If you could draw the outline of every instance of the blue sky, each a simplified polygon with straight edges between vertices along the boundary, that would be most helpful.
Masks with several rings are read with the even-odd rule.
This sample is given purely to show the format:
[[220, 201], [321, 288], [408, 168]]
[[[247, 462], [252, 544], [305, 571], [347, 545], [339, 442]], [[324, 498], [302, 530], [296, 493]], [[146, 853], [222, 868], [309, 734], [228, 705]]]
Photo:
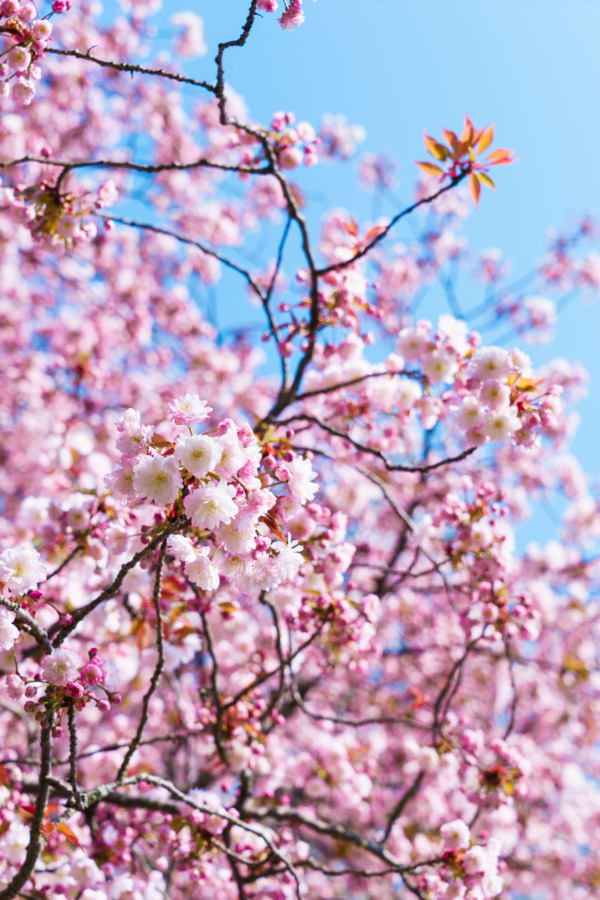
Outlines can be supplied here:
[[[305, 0], [307, 22], [294, 32], [281, 32], [274, 15], [265, 15], [245, 48], [231, 50], [227, 59], [228, 81], [249, 100], [251, 114], [263, 122], [277, 109], [293, 109], [299, 117], [318, 122], [323, 112], [343, 113], [368, 129], [368, 149], [385, 149], [400, 162], [402, 185], [408, 190], [413, 178], [412, 160], [423, 157], [422, 132], [439, 133], [441, 126], [459, 127], [466, 110], [477, 125], [496, 121], [498, 143], [516, 149], [520, 163], [502, 173], [498, 197], [488, 198], [477, 218], [477, 232], [483, 246], [497, 244], [525, 266], [541, 248], [545, 229], [600, 203], [599, 181], [594, 175], [598, 163], [600, 62], [597, 45], [600, 28], [600, 5], [594, 0], [542, 2], [535, 0], [418, 0]], [[204, 17], [209, 44], [235, 33], [247, 7], [247, 0], [204, 0], [193, 7]], [[209, 55], [198, 66], [209, 75], [214, 67]], [[349, 201], [345, 195], [331, 197], [332, 203]]]
[[[523, 274], [543, 254], [548, 227], [572, 227], [584, 212], [600, 212], [599, 148], [600, 6], [595, 0], [504, 0], [493, 2], [474, 0], [305, 0], [306, 24], [292, 32], [282, 32], [274, 15], [265, 14], [243, 49], [232, 48], [227, 58], [227, 81], [246, 98], [252, 118], [267, 123], [275, 109], [293, 110], [299, 118], [318, 124], [324, 112], [344, 113], [351, 122], [363, 125], [368, 133], [362, 151], [385, 151], [399, 163], [399, 197], [409, 199], [416, 172], [413, 160], [424, 158], [422, 131], [439, 136], [442, 126], [459, 129], [467, 111], [477, 127], [496, 122], [496, 145], [515, 149], [519, 163], [496, 171], [497, 192], [485, 191], [479, 209], [469, 219], [465, 230], [475, 250], [498, 246], [513, 263], [513, 274]], [[558, 355], [583, 361], [592, 378], [590, 397], [578, 406], [583, 418], [575, 449], [589, 472], [599, 475], [597, 412], [600, 395], [600, 303], [575, 300], [563, 313], [554, 342], [526, 350], [540, 363]], [[360, 217], [370, 217], [372, 198], [356, 187], [352, 165], [311, 169], [305, 183], [320, 207], [344, 206]], [[210, 78], [214, 70], [212, 49], [218, 41], [236, 36], [247, 9], [247, 0], [205, 0], [192, 7], [204, 20], [210, 54], [186, 67]], [[157, 16], [163, 30], [167, 10]]]

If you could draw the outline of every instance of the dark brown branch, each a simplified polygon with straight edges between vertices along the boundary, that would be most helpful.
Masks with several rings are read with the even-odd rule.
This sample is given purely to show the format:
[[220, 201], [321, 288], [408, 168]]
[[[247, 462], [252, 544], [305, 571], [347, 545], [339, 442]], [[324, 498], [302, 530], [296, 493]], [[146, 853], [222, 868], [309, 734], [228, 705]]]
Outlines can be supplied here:
[[364, 453], [373, 455], [383, 463], [387, 471], [397, 471], [411, 473], [426, 473], [447, 465], [463, 460], [476, 451], [477, 447], [470, 447], [459, 454], [434, 463], [417, 466], [408, 466], [390, 463], [386, 456], [378, 449], [363, 444], [344, 433], [323, 422], [316, 417], [305, 413], [301, 413], [280, 421], [276, 424], [281, 425], [291, 424], [296, 421], [305, 421], [316, 425], [324, 431], [331, 435], [342, 439], [348, 442], [356, 449]]
[[101, 219], [137, 228], [154, 233], [172, 237], [179, 242], [191, 246], [195, 247], [204, 253], [213, 257], [226, 266], [244, 277], [250, 286], [255, 292], [262, 302], [263, 300], [263, 292], [261, 287], [257, 280], [246, 270], [202, 243], [170, 230], [161, 228], [148, 223], [144, 223], [119, 217], [102, 214], [96, 214]]
[[512, 692], [512, 696], [509, 708], [509, 719], [503, 736], [505, 741], [514, 729], [519, 698], [514, 671], [514, 665], [516, 661], [512, 653], [509, 637], [503, 632], [503, 639], [505, 650], [505, 654], [508, 666]]
[[36, 799], [35, 810], [30, 826], [30, 838], [24, 862], [18, 871], [4, 890], [0, 891], [0, 900], [13, 900], [32, 874], [42, 847], [42, 829], [46, 812], [50, 788], [49, 779], [51, 768], [52, 732], [54, 721], [54, 714], [51, 710], [41, 732], [41, 762], [39, 782], [39, 791]]
[[53, 647], [58, 648], [74, 630], [81, 621], [102, 603], [116, 595], [120, 589], [127, 573], [154, 550], [168, 535], [178, 530], [184, 521], [185, 517], [179, 517], [164, 529], [161, 533], [157, 535], [144, 547], [133, 556], [131, 560], [124, 564], [115, 578], [96, 598], [74, 612], [70, 623], [59, 630], [57, 635], [53, 642]]
[[161, 69], [157, 69], [130, 63], [123, 63], [106, 60], [93, 56], [89, 50], [86, 54], [76, 50], [70, 50], [48, 47], [45, 52], [57, 55], [73, 57], [85, 61], [91, 62], [102, 67], [106, 67], [122, 72], [134, 73], [151, 75], [202, 88], [212, 93], [216, 93], [215, 86], [203, 81], [184, 76]]
[[[214, 644], [206, 613], [202, 611], [201, 615], [203, 626], [203, 632], [206, 642], [207, 651], [211, 661], [211, 673], [210, 673], [212, 692], [216, 713], [216, 719], [213, 733], [218, 754], [221, 762], [226, 763], [227, 759], [225, 748], [222, 741], [224, 707], [221, 703], [218, 687], [218, 666], [214, 649]], [[191, 586], [196, 596], [200, 596], [194, 584]]]
[[85, 549], [82, 544], [77, 544], [67, 556], [46, 578], [43, 584], [45, 584], [61, 572], [72, 560], [77, 554]]
[[317, 833], [328, 836], [337, 841], [345, 842], [358, 847], [371, 854], [393, 868], [400, 874], [414, 871], [423, 866], [427, 866], [439, 863], [441, 859], [434, 859], [405, 865], [380, 844], [358, 834], [341, 825], [329, 823], [315, 817], [311, 817], [287, 807], [275, 807], [255, 810], [252, 814], [254, 818], [266, 820], [273, 819], [279, 822], [292, 822], [298, 825], [304, 826]]
[[3, 597], [0, 597], [0, 605], [14, 612], [16, 621], [25, 625], [28, 631], [36, 640], [39, 645], [43, 647], [48, 654], [52, 652], [52, 645], [50, 641], [48, 633], [43, 629], [29, 613], [23, 609], [18, 604]]
[[266, 292], [262, 298], [263, 308], [269, 325], [269, 329], [279, 356], [281, 369], [281, 385], [280, 392], [287, 390], [287, 383], [288, 379], [287, 368], [287, 359], [284, 353], [280, 349], [276, 326], [270, 306], [271, 299], [275, 286], [276, 281], [281, 265], [285, 246], [289, 233], [292, 219], [288, 216], [280, 241], [278, 249], [275, 267], [270, 283]]
[[241, 699], [257, 687], [279, 673], [282, 673], [282, 668], [290, 665], [293, 660], [309, 646], [313, 643], [316, 638], [321, 634], [326, 622], [322, 622], [317, 629], [307, 640], [303, 642], [283, 660], [280, 659], [280, 665], [275, 668], [256, 677], [252, 683], [238, 692], [232, 700], [225, 704], [223, 708], [227, 709], [235, 705]]
[[217, 74], [216, 85], [212, 89], [217, 97], [219, 105], [221, 122], [223, 125], [228, 124], [241, 124], [234, 120], [228, 117], [226, 109], [225, 80], [225, 75], [223, 59], [225, 51], [230, 48], [235, 46], [240, 47], [244, 46], [250, 34], [257, 12], [257, 4], [258, 0], [251, 0], [248, 14], [240, 35], [237, 39], [231, 41], [219, 43], [217, 56], [215, 57], [215, 61], [217, 68]]
[[309, 709], [306, 703], [302, 697], [295, 683], [292, 683], [292, 692], [294, 701], [307, 716], [318, 721], [327, 721], [349, 727], [360, 727], [375, 724], [402, 724], [415, 729], [431, 733], [432, 727], [415, 721], [407, 716], [403, 717], [381, 716], [369, 716], [358, 719], [351, 719], [331, 714], [317, 713]]
[[154, 174], [166, 171], [186, 171], [201, 167], [205, 167], [230, 172], [239, 172], [247, 174], [272, 174], [270, 167], [261, 167], [239, 164], [226, 165], [203, 158], [187, 163], [181, 163], [175, 162], [159, 164], [142, 164], [129, 161], [107, 160], [56, 160], [33, 156], [24, 156], [17, 159], [0, 162], [0, 170], [31, 162], [52, 166], [64, 168], [67, 172], [79, 168], [99, 168], [125, 170], [129, 170], [142, 173]]
[[389, 817], [382, 843], [385, 843], [388, 839], [395, 823], [402, 814], [407, 805], [418, 793], [424, 777], [424, 772], [420, 771], [411, 784], [395, 805]]
[[461, 657], [455, 661], [448, 674], [445, 682], [436, 699], [434, 706], [434, 729], [436, 733], [441, 733], [441, 728], [442, 722], [448, 712], [449, 706], [460, 684], [462, 673], [462, 668], [471, 651], [476, 645], [480, 637], [468, 642]]
[[77, 773], [76, 769], [77, 749], [77, 734], [75, 720], [74, 703], [71, 701], [68, 706], [67, 711], [69, 734], [69, 779], [76, 807], [79, 811], [83, 809], [80, 793], [77, 784]]
[[298, 402], [316, 396], [336, 391], [346, 387], [350, 387], [370, 379], [387, 376], [389, 377], [398, 375], [415, 378], [415, 374], [404, 370], [385, 370], [387, 371], [374, 372], [348, 380], [348, 381], [302, 393], [296, 396], [295, 401]]
[[343, 261], [329, 265], [316, 271], [316, 275], [320, 277], [334, 271], [339, 271], [351, 265], [368, 254], [376, 245], [382, 241], [398, 222], [419, 208], [433, 202], [440, 196], [456, 187], [469, 173], [469, 168], [433, 194], [414, 203], [392, 218], [386, 227], [374, 238], [352, 257]]
[[162, 618], [160, 608], [160, 598], [162, 582], [162, 573], [166, 550], [166, 537], [164, 537], [160, 550], [156, 569], [153, 593], [152, 599], [156, 617], [156, 627], [158, 659], [147, 691], [142, 702], [142, 709], [136, 733], [130, 744], [117, 774], [116, 785], [120, 784], [125, 776], [130, 761], [141, 743], [148, 716], [150, 700], [157, 688], [164, 668], [164, 655], [162, 625]]

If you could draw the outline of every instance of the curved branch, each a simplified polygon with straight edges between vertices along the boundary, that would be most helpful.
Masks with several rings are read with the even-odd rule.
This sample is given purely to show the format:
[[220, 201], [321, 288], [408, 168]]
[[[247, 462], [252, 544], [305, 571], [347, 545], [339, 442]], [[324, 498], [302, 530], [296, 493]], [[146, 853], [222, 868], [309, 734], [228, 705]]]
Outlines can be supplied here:
[[408, 466], [390, 463], [386, 456], [378, 449], [363, 444], [344, 433], [323, 422], [316, 417], [306, 413], [301, 413], [280, 421], [276, 424], [283, 425], [291, 424], [295, 421], [305, 421], [316, 425], [320, 428], [333, 436], [338, 437], [348, 442], [359, 451], [373, 455], [383, 463], [387, 471], [397, 471], [409, 473], [426, 473], [447, 465], [461, 461], [474, 453], [477, 448], [473, 447], [468, 448], [459, 454], [434, 463], [417, 466]]
[[42, 628], [30, 614], [20, 607], [17, 603], [0, 596], [0, 605], [14, 612], [16, 621], [23, 623], [27, 627], [27, 631], [36, 639], [37, 643], [45, 649], [46, 653], [50, 654], [53, 648], [46, 630]]
[[206, 82], [166, 71], [131, 63], [123, 63], [111, 61], [92, 56], [90, 51], [83, 53], [74, 49], [68, 50], [49, 47], [44, 52], [56, 55], [72, 57], [122, 72], [134, 73], [151, 75], [202, 88], [214, 94], [216, 90], [215, 86]]
[[241, 275], [255, 292], [262, 302], [264, 302], [264, 296], [263, 291], [258, 281], [246, 270], [210, 248], [206, 245], [192, 239], [186, 237], [168, 229], [164, 229], [151, 224], [104, 214], [94, 213], [101, 219], [145, 230], [154, 233], [172, 237], [181, 243], [195, 247], [208, 255], [213, 257], [227, 267]]
[[374, 247], [383, 240], [398, 222], [419, 208], [431, 203], [445, 193], [451, 190], [461, 182], [469, 173], [469, 168], [450, 181], [450, 183], [441, 188], [433, 194], [414, 203], [392, 218], [386, 227], [374, 238], [352, 257], [342, 261], [317, 270], [316, 275], [322, 276], [334, 271], [339, 271], [351, 265], [368, 254]]
[[185, 520], [185, 517], [179, 517], [157, 535], [144, 547], [133, 556], [127, 563], [123, 564], [116, 577], [96, 598], [74, 612], [70, 624], [61, 628], [53, 642], [53, 648], [58, 648], [74, 630], [81, 621], [91, 612], [104, 602], [117, 594], [121, 587], [127, 573], [154, 550], [167, 536], [177, 530]]
[[0, 170], [31, 162], [72, 170], [79, 168], [99, 168], [127, 170], [143, 173], [155, 174], [166, 171], [184, 171], [204, 167], [230, 172], [240, 172], [246, 174], [272, 174], [270, 167], [261, 167], [239, 164], [220, 164], [204, 158], [187, 163], [180, 163], [176, 162], [159, 164], [145, 164], [128, 161], [110, 160], [57, 160], [27, 155], [16, 159], [3, 162], [0, 161]]
[[41, 850], [42, 842], [42, 828], [46, 812], [50, 788], [51, 757], [52, 743], [52, 729], [54, 722], [54, 712], [50, 711], [41, 733], [41, 762], [39, 784], [39, 790], [36, 801], [34, 814], [30, 826], [30, 838], [23, 864], [19, 870], [4, 890], [0, 891], [0, 900], [13, 900], [19, 894], [20, 890], [32, 874]]
[[163, 566], [166, 553], [166, 537], [164, 537], [161, 546], [157, 564], [152, 600], [157, 621], [156, 626], [158, 659], [148, 689], [145, 694], [142, 703], [142, 709], [136, 733], [130, 744], [117, 774], [116, 784], [120, 785], [125, 775], [130, 761], [142, 741], [144, 729], [147, 723], [150, 699], [158, 686], [164, 667], [164, 658], [162, 624], [160, 605], [160, 598]]

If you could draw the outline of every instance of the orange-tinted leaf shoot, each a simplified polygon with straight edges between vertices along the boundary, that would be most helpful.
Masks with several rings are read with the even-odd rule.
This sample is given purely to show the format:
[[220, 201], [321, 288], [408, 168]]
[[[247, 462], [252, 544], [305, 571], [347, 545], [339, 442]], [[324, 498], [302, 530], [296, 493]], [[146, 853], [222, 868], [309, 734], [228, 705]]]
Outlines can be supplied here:
[[438, 166], [432, 163], [426, 162], [417, 162], [416, 164], [425, 172], [432, 175], [439, 176], [443, 176], [444, 174], [443, 170]]

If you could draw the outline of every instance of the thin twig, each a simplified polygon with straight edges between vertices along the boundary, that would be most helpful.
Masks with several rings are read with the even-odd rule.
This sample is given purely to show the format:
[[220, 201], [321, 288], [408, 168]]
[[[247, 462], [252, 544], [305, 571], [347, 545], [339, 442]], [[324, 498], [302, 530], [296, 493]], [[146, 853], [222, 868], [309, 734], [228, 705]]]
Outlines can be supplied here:
[[336, 429], [314, 416], [307, 413], [299, 413], [284, 420], [279, 420], [278, 425], [287, 425], [297, 421], [305, 421], [316, 425], [324, 431], [331, 435], [342, 439], [348, 442], [356, 449], [364, 453], [373, 455], [383, 463], [387, 471], [397, 471], [409, 473], [426, 473], [447, 465], [463, 460], [476, 451], [477, 447], [471, 447], [454, 456], [446, 458], [435, 463], [418, 466], [408, 466], [391, 463], [383, 453], [376, 448], [365, 445], [352, 438], [347, 434]]
[[178, 517], [131, 558], [128, 562], [123, 564], [114, 580], [93, 600], [73, 613], [70, 623], [61, 628], [53, 642], [53, 647], [58, 648], [74, 630], [80, 622], [102, 603], [116, 595], [120, 589], [127, 573], [154, 550], [168, 535], [178, 530], [184, 521], [186, 517]]
[[162, 573], [166, 550], [166, 537], [164, 537], [161, 545], [156, 570], [152, 600], [156, 617], [157, 650], [158, 656], [155, 668], [147, 691], [142, 702], [142, 709], [136, 733], [130, 744], [117, 774], [116, 784], [120, 785], [124, 778], [131, 759], [141, 743], [148, 716], [150, 700], [157, 688], [164, 668], [164, 652], [162, 628], [162, 618], [160, 608], [160, 598], [162, 582]]
[[377, 244], [381, 242], [398, 222], [419, 208], [432, 202], [445, 193], [451, 190], [459, 184], [468, 174], [470, 170], [466, 170], [453, 179], [446, 185], [431, 195], [420, 200], [409, 206], [392, 218], [388, 224], [383, 230], [352, 257], [340, 262], [332, 264], [326, 267], [316, 270], [316, 275], [320, 277], [334, 271], [339, 271], [351, 265], [369, 253]]
[[247, 270], [213, 250], [207, 245], [168, 229], [164, 229], [154, 225], [111, 215], [96, 213], [96, 215], [103, 220], [138, 228], [146, 231], [171, 237], [181, 243], [191, 246], [216, 259], [224, 265], [241, 275], [255, 292], [262, 302], [263, 298], [263, 291], [259, 283]]
[[149, 164], [137, 163], [125, 160], [61, 160], [27, 155], [22, 157], [4, 162], [0, 161], [0, 169], [5, 169], [31, 162], [50, 166], [59, 167], [69, 171], [81, 168], [98, 168], [124, 170], [153, 174], [169, 171], [186, 171], [201, 167], [205, 167], [230, 172], [236, 172], [248, 174], [271, 174], [271, 168], [239, 164], [228, 164], [219, 163], [203, 158], [186, 163], [174, 162], [158, 164]]
[[77, 734], [75, 720], [74, 703], [70, 702], [67, 709], [67, 713], [69, 733], [69, 777], [72, 790], [75, 801], [76, 808], [81, 811], [83, 808], [80, 793], [77, 784], [77, 773], [76, 769], [77, 749]]
[[212, 93], [216, 93], [216, 87], [207, 82], [187, 77], [161, 69], [152, 68], [136, 64], [115, 62], [92, 56], [90, 51], [84, 53], [71, 49], [67, 50], [52, 47], [48, 47], [44, 52], [52, 54], [71, 57], [123, 72], [151, 75], [202, 88]]

